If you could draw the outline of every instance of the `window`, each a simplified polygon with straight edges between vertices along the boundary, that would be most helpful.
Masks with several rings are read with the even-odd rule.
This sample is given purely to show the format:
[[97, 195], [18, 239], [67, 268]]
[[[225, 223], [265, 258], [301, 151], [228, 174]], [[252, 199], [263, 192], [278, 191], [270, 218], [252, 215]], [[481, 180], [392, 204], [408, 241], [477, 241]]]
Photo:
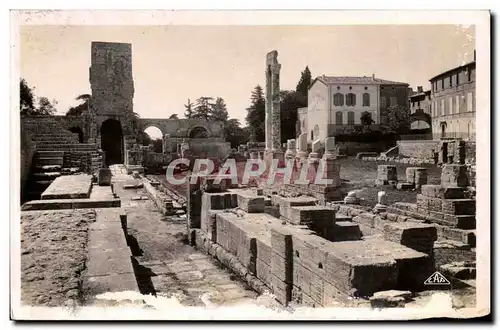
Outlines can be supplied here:
[[355, 124], [354, 113], [353, 111], [349, 111], [348, 114], [348, 119], [347, 124], [349, 125], [353, 125]]
[[390, 97], [390, 102], [389, 106], [396, 106], [397, 104], [397, 98], [395, 97]]
[[381, 108], [385, 108], [386, 106], [386, 97], [382, 96], [380, 98], [380, 106]]
[[468, 112], [472, 112], [473, 110], [473, 99], [472, 92], [468, 92], [470, 93], [467, 93], [467, 110]]
[[343, 113], [341, 111], [337, 111], [335, 117], [336, 118], [335, 123], [337, 125], [342, 125], [343, 123]]
[[460, 107], [459, 101], [459, 97], [457, 94], [455, 97], [455, 113], [457, 113], [458, 115]]
[[334, 106], [343, 106], [344, 104], [344, 95], [340, 93], [336, 93], [335, 95], [334, 93]]
[[459, 72], [457, 72], [456, 75], [456, 84], [458, 87], [459, 83], [459, 75], [460, 77]]
[[470, 83], [471, 79], [471, 75], [472, 71], [470, 67], [467, 71], [468, 76], [468, 80]]
[[368, 93], [364, 93], [363, 96], [363, 106], [370, 106], [370, 94]]
[[444, 77], [441, 81], [441, 89], [444, 90], [444, 84], [445, 86], [444, 81]]
[[349, 106], [355, 106], [356, 104], [356, 95], [352, 93], [348, 93], [346, 96], [346, 105]]
[[453, 98], [451, 97], [449, 97], [449, 114], [453, 114]]
[[445, 114], [445, 110], [444, 99], [439, 100], [441, 101], [441, 116], [444, 116]]
[[449, 87], [452, 87], [452, 76], [450, 76], [449, 79]]
[[418, 101], [417, 104], [418, 108], [420, 108], [420, 101]]

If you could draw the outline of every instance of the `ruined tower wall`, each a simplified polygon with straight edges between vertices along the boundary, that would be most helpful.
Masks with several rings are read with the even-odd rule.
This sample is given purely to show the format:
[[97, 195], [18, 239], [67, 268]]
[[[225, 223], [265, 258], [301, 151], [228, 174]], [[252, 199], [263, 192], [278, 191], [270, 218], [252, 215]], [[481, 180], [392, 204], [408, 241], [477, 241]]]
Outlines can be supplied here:
[[92, 42], [91, 51], [90, 81], [92, 93], [92, 104], [97, 116], [111, 116], [124, 117], [127, 113], [131, 113], [133, 109], [134, 84], [132, 74], [132, 51], [131, 44], [123, 43], [97, 42]]

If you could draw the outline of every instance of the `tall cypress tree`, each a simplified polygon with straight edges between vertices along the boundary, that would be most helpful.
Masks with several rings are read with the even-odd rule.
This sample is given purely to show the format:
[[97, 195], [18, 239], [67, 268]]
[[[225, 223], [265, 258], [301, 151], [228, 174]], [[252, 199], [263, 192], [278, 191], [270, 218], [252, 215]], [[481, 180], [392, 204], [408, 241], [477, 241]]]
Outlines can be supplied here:
[[246, 122], [250, 132], [251, 140], [256, 141], [261, 141], [261, 142], [265, 140], [265, 100], [262, 87], [259, 85], [257, 85], [252, 92], [251, 97], [251, 105], [247, 109]]
[[188, 99], [188, 102], [185, 106], [184, 104], [185, 110], [185, 114], [184, 114], [187, 119], [188, 117], [188, 119], [193, 117], [193, 105], [190, 101], [190, 99]]

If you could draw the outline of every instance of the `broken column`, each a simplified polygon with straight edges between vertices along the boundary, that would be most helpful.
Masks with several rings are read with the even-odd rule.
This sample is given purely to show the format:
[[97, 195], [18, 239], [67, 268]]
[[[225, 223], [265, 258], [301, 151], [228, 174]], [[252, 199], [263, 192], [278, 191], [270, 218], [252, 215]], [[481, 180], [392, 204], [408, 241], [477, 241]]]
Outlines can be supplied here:
[[287, 145], [286, 143], [287, 149], [286, 148], [285, 158], [288, 159], [294, 159], [296, 154], [296, 143], [295, 139], [291, 139], [287, 140]]
[[387, 210], [387, 206], [388, 202], [387, 195], [385, 191], [379, 191], [377, 195], [378, 199], [378, 203], [375, 205], [374, 210], [375, 212], [379, 212], [379, 213], [388, 211]]
[[468, 185], [467, 166], [462, 164], [444, 164], [442, 168], [441, 179], [441, 185], [445, 187], [465, 187]]
[[356, 191], [350, 191], [344, 199], [344, 203], [347, 204], [359, 204], [359, 199], [357, 196]]
[[272, 163], [272, 159], [279, 159], [283, 160], [284, 156], [282, 151], [281, 142], [281, 136], [280, 99], [280, 83], [279, 78], [281, 66], [277, 61], [278, 52], [274, 50], [268, 53], [266, 57], [266, 87], [265, 91], [266, 97], [265, 109], [266, 113], [265, 120], [265, 132], [266, 144], [265, 148], [266, 152], [266, 164], [269, 165]]
[[392, 165], [378, 165], [378, 168], [376, 184], [379, 185], [387, 185], [392, 183], [396, 183], [398, 179], [397, 176], [397, 170], [396, 166]]
[[323, 179], [329, 180], [331, 181], [330, 185], [335, 187], [340, 186], [341, 182], [340, 177], [340, 164], [337, 162], [336, 158], [335, 137], [329, 137], [325, 139], [325, 151], [321, 160], [323, 167], [323, 171], [322, 175]]

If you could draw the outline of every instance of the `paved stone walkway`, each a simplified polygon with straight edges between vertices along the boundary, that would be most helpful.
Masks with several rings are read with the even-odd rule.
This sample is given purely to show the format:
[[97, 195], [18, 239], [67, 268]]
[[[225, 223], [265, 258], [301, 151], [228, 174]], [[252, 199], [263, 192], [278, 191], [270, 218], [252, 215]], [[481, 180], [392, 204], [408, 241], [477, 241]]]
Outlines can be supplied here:
[[122, 188], [126, 184], [132, 184], [135, 180], [130, 176], [126, 177], [120, 172], [113, 180], [116, 191], [122, 202], [122, 207], [126, 210], [128, 218], [128, 224], [129, 244], [135, 257], [134, 270], [138, 279], [140, 292], [144, 294], [155, 294], [159, 296], [170, 296], [174, 293], [185, 306], [205, 306], [207, 299], [213, 303], [221, 305], [240, 303], [246, 300], [252, 300], [258, 295], [238, 279], [211, 257], [193, 248], [185, 243], [186, 223], [185, 217], [167, 217], [158, 212], [152, 200], [131, 200], [134, 196], [147, 195], [143, 189], [131, 190]]

